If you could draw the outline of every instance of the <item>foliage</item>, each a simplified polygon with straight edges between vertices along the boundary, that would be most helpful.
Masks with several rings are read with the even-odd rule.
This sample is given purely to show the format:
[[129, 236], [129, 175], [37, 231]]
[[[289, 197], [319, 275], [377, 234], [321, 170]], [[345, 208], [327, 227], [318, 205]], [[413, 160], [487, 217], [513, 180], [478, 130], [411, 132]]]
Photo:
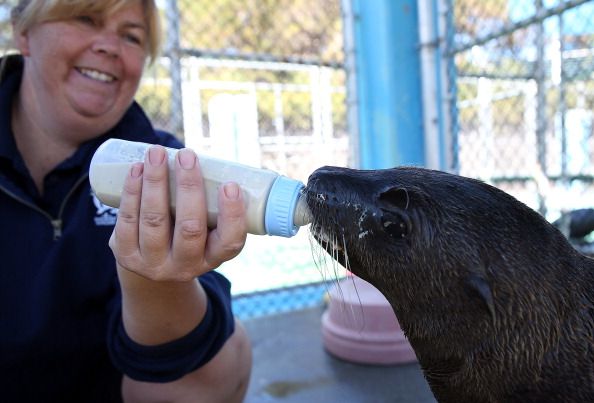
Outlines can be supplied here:
[[[342, 25], [339, 0], [261, 0], [239, 1], [235, 0], [181, 0], [177, 2], [180, 18], [180, 48], [215, 53], [233, 58], [238, 53], [249, 56], [255, 60], [272, 57], [282, 60], [298, 58], [309, 61], [340, 63], [342, 59]], [[243, 68], [222, 64], [215, 67], [200, 67], [198, 74], [202, 82], [216, 82], [239, 83], [238, 88], [250, 84], [256, 87], [260, 135], [276, 135], [278, 101], [272, 92], [271, 87], [277, 85], [293, 87], [292, 91], [284, 89], [280, 100], [282, 111], [284, 132], [288, 135], [310, 133], [312, 129], [311, 116], [312, 101], [310, 91], [298, 88], [307, 88], [311, 85], [312, 75], [308, 69]], [[166, 66], [155, 66], [146, 74], [153, 79], [145, 81], [137, 98], [154, 119], [166, 119], [170, 115], [168, 97], [170, 92], [151, 81], [166, 83], [170, 72]], [[332, 95], [333, 121], [343, 131], [346, 123], [346, 108], [343, 94]], [[208, 121], [208, 101], [223, 90], [201, 89], [199, 102], [202, 108], [203, 121]], [[339, 68], [331, 74], [332, 86], [344, 87], [344, 74]], [[168, 20], [163, 18], [164, 29], [168, 30]], [[208, 136], [208, 126], [203, 133]], [[224, 90], [230, 94], [236, 91]], [[187, 70], [187, 74], [195, 74]]]
[[185, 0], [178, 3], [181, 11], [181, 47], [233, 52], [266, 54], [281, 57], [298, 57], [328, 61], [336, 61], [341, 59], [342, 47], [342, 39], [340, 5], [338, 0], [250, 0], [246, 1], [226, 0]]

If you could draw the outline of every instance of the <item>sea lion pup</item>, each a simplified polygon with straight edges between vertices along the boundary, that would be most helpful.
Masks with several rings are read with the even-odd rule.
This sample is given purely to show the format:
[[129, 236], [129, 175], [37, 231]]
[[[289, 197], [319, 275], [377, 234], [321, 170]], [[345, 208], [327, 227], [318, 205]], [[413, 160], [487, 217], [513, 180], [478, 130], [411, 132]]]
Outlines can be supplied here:
[[503, 191], [479, 181], [433, 170], [406, 167], [384, 170], [366, 171], [324, 166], [310, 176], [306, 190], [307, 201], [314, 218], [311, 229], [317, 241], [341, 264], [379, 289], [389, 301], [416, 354], [431, 389], [439, 402], [505, 402], [594, 402], [594, 261], [578, 253], [560, 232], [537, 213]]

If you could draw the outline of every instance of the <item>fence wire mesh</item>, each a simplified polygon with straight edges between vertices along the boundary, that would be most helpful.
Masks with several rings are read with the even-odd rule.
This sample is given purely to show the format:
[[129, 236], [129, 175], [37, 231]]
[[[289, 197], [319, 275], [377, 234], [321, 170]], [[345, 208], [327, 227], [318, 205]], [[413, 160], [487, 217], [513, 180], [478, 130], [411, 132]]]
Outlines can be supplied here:
[[594, 5], [593, 1], [493, 0], [457, 0], [452, 3], [455, 31], [452, 55], [457, 69], [457, 93], [456, 105], [458, 117], [457, 150], [459, 172], [464, 175], [482, 178], [513, 194], [552, 220], [566, 210], [593, 206], [594, 144], [593, 128], [594, 74]]
[[[206, 0], [162, 0], [166, 40], [163, 57], [147, 72], [137, 97], [157, 125], [180, 135], [188, 146], [212, 155], [270, 169], [305, 182], [311, 171], [324, 164], [348, 165], [349, 161], [349, 140], [346, 124], [346, 75], [343, 65], [343, 39], [340, 0], [276, 0], [258, 1]], [[236, 313], [243, 318], [284, 311], [318, 303], [325, 289], [323, 273], [315, 266], [307, 231], [303, 230], [293, 239], [250, 236], [241, 255], [218, 268], [233, 282], [233, 292], [236, 296]]]
[[[271, 169], [303, 181], [316, 167], [329, 164], [350, 165], [346, 84], [348, 72], [344, 68], [343, 24], [340, 0], [160, 0], [165, 37], [163, 56], [147, 69], [136, 97], [156, 126], [173, 132], [200, 152]], [[442, 11], [452, 18], [452, 31], [446, 56], [454, 61], [448, 79], [456, 90], [451, 112], [453, 131], [452, 168], [463, 175], [481, 178], [504, 189], [552, 219], [567, 210], [594, 205], [594, 0], [440, 0]], [[242, 255], [218, 269], [232, 279], [234, 295], [250, 297], [239, 302], [242, 317], [282, 311], [294, 306], [299, 293], [299, 307], [315, 302], [329, 281], [344, 274], [315, 266], [308, 234], [303, 230], [292, 240], [250, 236]], [[9, 11], [16, 1], [0, 1], [0, 48], [10, 49]], [[261, 292], [272, 289], [280, 290], [276, 298]], [[309, 287], [294, 289], [308, 283]]]
[[345, 89], [345, 73], [342, 67], [342, 25], [339, 0], [314, 1], [310, 0], [288, 1], [168, 0], [162, 2], [165, 18], [166, 44], [163, 58], [149, 70], [137, 97], [157, 125], [179, 134], [188, 145], [209, 153], [272, 169], [301, 180], [324, 161], [346, 164], [348, 157], [348, 138], [346, 126]]

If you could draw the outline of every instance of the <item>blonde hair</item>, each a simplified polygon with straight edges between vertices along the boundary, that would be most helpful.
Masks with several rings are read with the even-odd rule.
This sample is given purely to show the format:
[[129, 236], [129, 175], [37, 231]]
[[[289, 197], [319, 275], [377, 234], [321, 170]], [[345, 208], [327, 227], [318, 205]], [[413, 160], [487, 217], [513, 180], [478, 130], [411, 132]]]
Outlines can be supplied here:
[[15, 33], [23, 32], [38, 23], [67, 19], [78, 16], [88, 14], [92, 14], [109, 15], [130, 4], [137, 2], [141, 2], [144, 10], [148, 33], [147, 49], [151, 62], [155, 60], [160, 50], [161, 34], [161, 29], [158, 9], [154, 0], [103, 0], [99, 1], [79, 0], [19, 0], [18, 4], [12, 9], [11, 18], [14, 28]]

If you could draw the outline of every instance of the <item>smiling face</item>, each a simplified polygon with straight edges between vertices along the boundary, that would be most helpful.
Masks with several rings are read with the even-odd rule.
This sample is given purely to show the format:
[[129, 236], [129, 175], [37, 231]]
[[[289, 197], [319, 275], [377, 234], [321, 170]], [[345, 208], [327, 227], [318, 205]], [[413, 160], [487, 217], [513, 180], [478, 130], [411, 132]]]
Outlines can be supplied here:
[[118, 122], [130, 105], [139, 84], [147, 56], [148, 29], [142, 4], [139, 0], [108, 15], [95, 14], [81, 15], [67, 19], [38, 23], [16, 36], [17, 45], [25, 59], [25, 67], [19, 99], [21, 109], [46, 129], [69, 136], [76, 136], [71, 141], [83, 142], [108, 130]]

